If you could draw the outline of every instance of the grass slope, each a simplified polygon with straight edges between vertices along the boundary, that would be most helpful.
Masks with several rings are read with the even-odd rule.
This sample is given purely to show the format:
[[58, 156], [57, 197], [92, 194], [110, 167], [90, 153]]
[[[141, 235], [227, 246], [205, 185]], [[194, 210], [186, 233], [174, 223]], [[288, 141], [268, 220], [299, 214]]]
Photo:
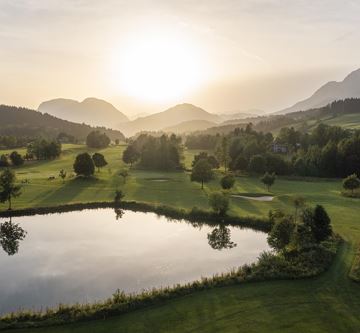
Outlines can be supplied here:
[[[315, 279], [296, 281], [281, 281], [247, 284], [201, 292], [170, 301], [160, 306], [156, 306], [103, 321], [86, 322], [67, 326], [22, 331], [27, 333], [104, 332], [299, 332], [360, 332], [360, 285], [347, 278], [354, 257], [355, 245], [360, 240], [359, 199], [346, 198], [340, 195], [341, 181], [292, 181], [279, 178], [273, 188], [272, 193], [276, 198], [270, 202], [262, 202], [239, 198], [231, 198], [231, 213], [260, 216], [267, 214], [269, 209], [282, 208], [292, 212], [291, 196], [301, 194], [311, 203], [319, 203], [325, 206], [332, 218], [335, 231], [341, 234], [346, 241], [330, 271]], [[68, 179], [64, 185], [59, 179], [48, 181], [49, 176], [56, 175], [62, 167], [70, 173], [74, 155], [87, 149], [83, 146], [67, 145], [61, 159], [49, 162], [36, 162], [17, 169], [18, 179], [26, 178], [30, 179], [30, 184], [24, 186], [22, 196], [14, 201], [14, 208], [54, 205], [61, 203], [112, 200], [115, 188], [123, 188], [127, 200], [135, 200], [160, 203], [187, 208], [197, 206], [207, 208], [207, 192], [219, 188], [218, 178], [206, 185], [203, 192], [199, 184], [189, 182], [189, 174], [174, 172], [169, 173], [138, 171], [132, 171], [126, 185], [117, 174], [122, 167], [121, 156], [122, 147], [112, 147], [102, 151], [110, 165], [99, 173], [99, 180], [90, 182]], [[238, 177], [233, 193], [262, 193], [266, 191], [257, 178]], [[186, 152], [186, 163], [189, 167], [194, 152]], [[165, 183], [153, 180], [166, 178]]]

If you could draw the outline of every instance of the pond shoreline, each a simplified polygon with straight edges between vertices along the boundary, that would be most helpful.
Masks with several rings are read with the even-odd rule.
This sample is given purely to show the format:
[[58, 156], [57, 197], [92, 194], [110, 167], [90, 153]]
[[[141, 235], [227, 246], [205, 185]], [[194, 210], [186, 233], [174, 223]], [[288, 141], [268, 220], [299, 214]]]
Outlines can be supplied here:
[[268, 218], [260, 218], [249, 216], [219, 215], [210, 211], [201, 209], [194, 207], [190, 210], [187, 210], [170, 206], [153, 204], [149, 203], [134, 201], [123, 201], [119, 203], [115, 203], [112, 201], [103, 201], [101, 202], [79, 203], [45, 207], [28, 208], [15, 210], [0, 211], [0, 218], [20, 217], [22, 216], [43, 215], [76, 211], [80, 211], [88, 209], [115, 208], [113, 209], [125, 209], [137, 212], [144, 212], [155, 213], [171, 219], [180, 220], [185, 220], [202, 224], [215, 225], [222, 223], [225, 225], [229, 225], [243, 227], [265, 232], [267, 233], [271, 230], [272, 224]]

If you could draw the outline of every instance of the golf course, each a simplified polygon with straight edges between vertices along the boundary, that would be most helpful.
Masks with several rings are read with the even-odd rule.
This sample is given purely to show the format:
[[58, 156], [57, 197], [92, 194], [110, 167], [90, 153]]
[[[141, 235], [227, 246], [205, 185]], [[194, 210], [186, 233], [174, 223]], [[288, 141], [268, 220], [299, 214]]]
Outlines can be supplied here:
[[[294, 208], [292, 199], [296, 196], [304, 196], [308, 205], [321, 204], [331, 217], [333, 228], [344, 240], [334, 262], [328, 271], [315, 278], [295, 280], [283, 280], [248, 283], [202, 291], [110, 318], [61, 326], [19, 330], [23, 332], [195, 332], [223, 332], [294, 332], [294, 326], [298, 332], [357, 332], [360, 325], [360, 285], [348, 277], [360, 240], [360, 199], [341, 196], [342, 186], [341, 179], [330, 179], [277, 177], [270, 194], [257, 177], [244, 174], [237, 177], [231, 192], [229, 215], [265, 217], [270, 210], [280, 209], [293, 214]], [[64, 144], [60, 158], [48, 161], [30, 161], [19, 167], [14, 168], [18, 184], [22, 186], [22, 195], [13, 200], [13, 209], [60, 206], [65, 204], [113, 201], [115, 190], [121, 190], [125, 196], [124, 200], [166, 205], [178, 208], [190, 209], [195, 206], [205, 210], [209, 209], [208, 194], [212, 191], [220, 189], [219, 180], [223, 171], [217, 171], [214, 179], [204, 185], [203, 190], [200, 183], [190, 181], [190, 174], [184, 171], [160, 172], [129, 168], [122, 162], [122, 155], [125, 145], [115, 145], [99, 150], [88, 148], [84, 145]], [[101, 152], [109, 165], [94, 173], [96, 177], [89, 179], [76, 178], [72, 173], [75, 156], [85, 151], [90, 153]], [[185, 150], [185, 167], [190, 168], [192, 159], [199, 151]], [[272, 200], [251, 200], [255, 197], [273, 196]], [[63, 181], [59, 176], [60, 170], [66, 170], [67, 176]], [[120, 174], [126, 168], [129, 174], [125, 179]], [[0, 210], [7, 210], [7, 205], [2, 204]], [[9, 153], [3, 149], [0, 154]]]

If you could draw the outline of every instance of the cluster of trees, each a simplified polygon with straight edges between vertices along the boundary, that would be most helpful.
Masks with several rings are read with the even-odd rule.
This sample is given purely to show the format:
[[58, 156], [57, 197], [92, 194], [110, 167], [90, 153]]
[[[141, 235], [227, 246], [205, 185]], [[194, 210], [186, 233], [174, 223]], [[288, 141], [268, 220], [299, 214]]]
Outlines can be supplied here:
[[[211, 148], [214, 152], [219, 164], [234, 171], [246, 171], [252, 173], [262, 174], [266, 172], [282, 175], [292, 174], [302, 176], [327, 177], [343, 177], [355, 173], [360, 174], [360, 131], [353, 131], [334, 126], [320, 124], [310, 133], [292, 128], [282, 128], [275, 139], [271, 133], [256, 132], [249, 123], [245, 128], [237, 128], [226, 136], [208, 135], [190, 136], [186, 142], [191, 142], [191, 148], [202, 149], [202, 140], [211, 144]], [[280, 154], [272, 151], [275, 144], [285, 146], [286, 154]]]
[[16, 166], [20, 166], [24, 164], [24, 158], [16, 151], [14, 151], [8, 155], [2, 154], [0, 157], [0, 167], [8, 167], [11, 165]]
[[220, 137], [220, 135], [216, 135], [204, 134], [203, 135], [199, 134], [200, 135], [190, 135], [186, 137], [185, 146], [189, 149], [197, 149], [210, 150], [214, 149]]
[[38, 139], [38, 140], [32, 142], [28, 144], [27, 149], [27, 159], [35, 158], [38, 160], [45, 160], [54, 159], [60, 156], [62, 147], [61, 148], [61, 143], [55, 140]]
[[279, 253], [288, 254], [296, 251], [300, 251], [318, 244], [328, 239], [332, 234], [331, 220], [326, 211], [321, 205], [318, 205], [314, 208], [306, 207], [304, 204], [301, 208], [300, 220], [297, 216], [299, 207], [295, 205], [296, 215], [286, 214], [281, 211], [270, 212], [270, 220], [272, 221], [273, 225], [272, 229], [268, 236], [268, 242], [271, 247]]
[[147, 169], [160, 170], [169, 170], [182, 169], [183, 149], [181, 142], [181, 138], [175, 135], [163, 135], [159, 137], [155, 137], [147, 134], [142, 134], [133, 141], [129, 143], [122, 156], [124, 162], [131, 165], [137, 163], [139, 167]]
[[73, 166], [74, 172], [79, 176], [89, 177], [95, 174], [95, 168], [97, 168], [99, 173], [101, 168], [106, 166], [108, 164], [103, 154], [98, 153], [94, 153], [91, 157], [89, 153], [84, 153], [78, 154], [75, 159]]
[[91, 148], [97, 148], [99, 149], [108, 147], [111, 141], [109, 137], [104, 133], [102, 133], [99, 131], [93, 131], [89, 133], [86, 139], [86, 145]]
[[33, 141], [33, 138], [23, 136], [3, 135], [1, 136], [0, 134], [0, 149], [10, 149], [24, 147], [30, 142]]

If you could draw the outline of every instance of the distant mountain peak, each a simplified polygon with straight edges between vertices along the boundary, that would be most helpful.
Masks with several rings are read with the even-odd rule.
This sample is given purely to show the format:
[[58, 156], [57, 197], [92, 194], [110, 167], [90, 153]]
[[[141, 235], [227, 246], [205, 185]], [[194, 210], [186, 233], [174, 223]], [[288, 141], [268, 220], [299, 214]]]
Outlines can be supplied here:
[[283, 114], [295, 112], [299, 111], [303, 111], [324, 106], [336, 100], [340, 100], [348, 98], [360, 98], [360, 67], [346, 76], [343, 81], [330, 81], [325, 84], [315, 91], [313, 95], [306, 99], [297, 103], [290, 107], [275, 113], [276, 114]]
[[174, 126], [191, 121], [205, 121], [213, 123], [218, 123], [222, 121], [221, 117], [215, 114], [210, 113], [201, 108], [190, 103], [182, 103], [169, 108], [164, 111], [149, 115], [144, 117], [140, 117], [128, 123], [122, 125], [120, 128], [126, 135], [133, 135], [141, 131], [158, 131], [174, 127]]
[[89, 97], [80, 102], [70, 99], [58, 98], [41, 103], [38, 108], [38, 111], [50, 114], [57, 117], [71, 121], [81, 123], [85, 123], [96, 126], [103, 126], [116, 129], [122, 123], [130, 121], [122, 112], [117, 109], [110, 103], [104, 100], [93, 97]]

